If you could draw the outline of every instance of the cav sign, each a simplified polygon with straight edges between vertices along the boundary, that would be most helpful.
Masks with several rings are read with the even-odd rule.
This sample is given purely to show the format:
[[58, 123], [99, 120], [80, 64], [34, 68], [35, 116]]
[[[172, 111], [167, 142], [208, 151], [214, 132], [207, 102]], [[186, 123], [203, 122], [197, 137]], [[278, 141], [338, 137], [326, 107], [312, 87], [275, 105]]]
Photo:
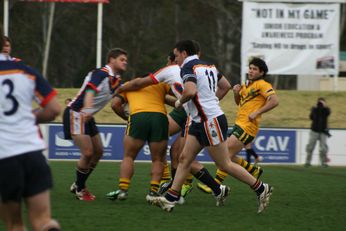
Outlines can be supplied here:
[[[264, 158], [264, 163], [295, 163], [296, 132], [289, 130], [260, 130], [260, 131], [254, 142], [253, 149]], [[48, 143], [49, 141], [48, 155], [49, 159], [68, 159], [72, 160], [80, 158], [80, 151], [78, 147], [74, 145], [72, 141], [64, 139], [63, 129], [62, 125], [51, 124], [48, 128]], [[123, 138], [126, 126], [122, 125], [98, 125], [99, 132], [104, 149], [103, 160], [122, 160], [124, 151], [123, 146]], [[136, 160], [147, 161], [151, 161], [149, 146], [146, 144], [139, 153]], [[196, 157], [197, 160], [205, 162], [213, 162], [205, 148]], [[170, 146], [175, 139], [175, 136], [169, 139], [167, 151], [167, 159], [169, 159], [169, 152]], [[245, 157], [245, 153], [243, 150], [240, 154]]]
[[[260, 130], [260, 131], [256, 138], [254, 142], [253, 148], [257, 154], [263, 157], [263, 163], [295, 163], [296, 159], [296, 132], [289, 130]], [[241, 155], [246, 156], [245, 151], [241, 151]]]

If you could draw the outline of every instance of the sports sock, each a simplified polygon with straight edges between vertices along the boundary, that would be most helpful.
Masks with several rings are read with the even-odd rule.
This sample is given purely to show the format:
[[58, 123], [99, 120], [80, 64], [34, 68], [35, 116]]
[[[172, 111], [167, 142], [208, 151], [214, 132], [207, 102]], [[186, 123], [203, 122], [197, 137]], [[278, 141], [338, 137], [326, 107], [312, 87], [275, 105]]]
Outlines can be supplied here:
[[169, 166], [167, 162], [166, 162], [164, 166], [164, 169], [163, 174], [161, 178], [161, 182], [159, 183], [164, 183], [170, 181], [171, 177], [170, 175]]
[[169, 188], [165, 196], [166, 199], [171, 202], [178, 201], [180, 197], [180, 192], [178, 192], [170, 188], [170, 190]]
[[217, 169], [216, 173], [215, 180], [217, 183], [222, 184], [222, 183], [228, 175], [228, 173], [219, 169]]
[[96, 166], [97, 165], [90, 167], [86, 177], [87, 177], [87, 180], [88, 178], [94, 170]]
[[[259, 157], [258, 156], [255, 151], [251, 148], [250, 149], [246, 149], [246, 153], [251, 156], [251, 155], [254, 156], [255, 159]], [[249, 159], [248, 162], [250, 162]]]
[[256, 192], [257, 196], [261, 194], [264, 190], [264, 186], [262, 181], [258, 180], [255, 181], [257, 182], [253, 183], [255, 184], [250, 187]]
[[119, 179], [119, 183], [118, 185], [120, 190], [127, 191], [128, 191], [128, 190], [131, 180], [127, 178], [121, 178]]
[[157, 193], [159, 189], [159, 182], [157, 181], [151, 181], [150, 184], [150, 191], [153, 192]]
[[246, 151], [246, 161], [250, 163], [251, 161], [251, 154]]
[[77, 167], [76, 170], [76, 180], [77, 190], [78, 192], [85, 188], [85, 183], [88, 177], [89, 171], [88, 169], [82, 169]]
[[251, 164], [242, 158], [243, 157], [238, 156], [237, 160], [235, 162], [244, 168], [251, 174], [253, 175], [253, 174], [257, 169], [257, 167], [252, 164]]
[[195, 178], [196, 178], [206, 185], [211, 188], [214, 194], [215, 195], [219, 195], [221, 191], [220, 188], [220, 184], [216, 181], [214, 179], [210, 174], [206, 168], [202, 168], [200, 171], [195, 174], [194, 173]]
[[190, 173], [189, 173], [184, 183], [184, 184], [188, 185], [192, 185], [193, 179], [193, 175]]
[[174, 179], [176, 172], [177, 169], [172, 167], [171, 168], [171, 175], [172, 181]]

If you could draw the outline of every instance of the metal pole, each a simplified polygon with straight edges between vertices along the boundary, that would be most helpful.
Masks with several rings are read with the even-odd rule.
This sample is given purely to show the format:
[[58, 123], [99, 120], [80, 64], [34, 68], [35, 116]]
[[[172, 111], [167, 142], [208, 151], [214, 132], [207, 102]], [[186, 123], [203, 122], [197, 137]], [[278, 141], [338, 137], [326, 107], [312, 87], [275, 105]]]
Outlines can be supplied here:
[[8, 36], [9, 32], [8, 34], [9, 29], [8, 31], [9, 23], [9, 0], [4, 0], [4, 8], [3, 25], [4, 35], [7, 36]]
[[42, 73], [45, 78], [47, 78], [48, 61], [50, 48], [51, 36], [52, 32], [54, 15], [55, 9], [55, 2], [51, 2], [50, 5], [50, 11], [49, 16], [48, 29], [46, 42], [45, 47], [43, 61], [43, 68]]
[[97, 43], [96, 60], [96, 67], [99, 68], [100, 68], [102, 64], [101, 60], [102, 54], [102, 27], [103, 9], [103, 5], [102, 3], [98, 3], [98, 9], [97, 26]]

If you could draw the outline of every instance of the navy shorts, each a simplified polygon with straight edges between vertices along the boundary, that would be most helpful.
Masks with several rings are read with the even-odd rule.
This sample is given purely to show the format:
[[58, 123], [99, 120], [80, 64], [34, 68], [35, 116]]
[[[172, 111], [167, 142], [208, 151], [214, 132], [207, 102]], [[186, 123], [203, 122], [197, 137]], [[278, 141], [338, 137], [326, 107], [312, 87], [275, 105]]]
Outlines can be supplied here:
[[23, 198], [27, 198], [38, 194], [52, 188], [52, 177], [50, 168], [45, 157], [43, 156], [42, 151], [35, 151], [3, 159], [0, 160], [0, 201], [4, 203], [7, 202], [20, 202]]
[[65, 139], [71, 140], [72, 139], [72, 135], [88, 135], [92, 137], [98, 134], [99, 134], [98, 128], [97, 128], [95, 120], [93, 118], [88, 121], [87, 122], [83, 121], [83, 117], [81, 116], [80, 112], [73, 111], [71, 108], [67, 107], [64, 111], [63, 117], [63, 121], [64, 135]]
[[193, 121], [192, 122], [189, 128], [188, 134], [191, 135], [195, 136], [199, 142], [202, 146], [214, 146], [227, 140], [227, 133], [228, 127], [227, 120], [224, 114], [215, 118], [202, 122], [198, 123]]

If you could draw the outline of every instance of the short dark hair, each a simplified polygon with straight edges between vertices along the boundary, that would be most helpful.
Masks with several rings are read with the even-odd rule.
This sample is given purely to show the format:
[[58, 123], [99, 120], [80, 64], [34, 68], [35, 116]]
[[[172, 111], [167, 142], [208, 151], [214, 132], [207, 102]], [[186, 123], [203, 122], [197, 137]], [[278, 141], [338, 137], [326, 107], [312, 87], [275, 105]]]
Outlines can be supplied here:
[[3, 39], [4, 44], [5, 42], [9, 42], [11, 44], [12, 43], [11, 39], [7, 36], [6, 37], [4, 34]]
[[196, 51], [197, 55], [200, 51], [201, 53], [201, 50], [200, 43], [196, 40], [192, 40], [194, 44]]
[[175, 61], [175, 56], [173, 52], [171, 52], [173, 51], [169, 52], [168, 56], [170, 61], [172, 62]]
[[110, 50], [109, 49], [107, 56], [106, 63], [110, 63], [109, 62], [111, 58], [116, 58], [121, 55], [126, 55], [127, 57], [127, 51], [121, 48], [114, 48]]
[[182, 40], [178, 42], [177, 42], [175, 46], [176, 49], [180, 52], [181, 52], [185, 51], [187, 54], [189, 56], [197, 54], [196, 48], [194, 42], [191, 40]]
[[261, 72], [262, 71], [264, 72], [263, 77], [266, 76], [267, 72], [268, 72], [268, 68], [264, 60], [263, 60], [259, 58], [255, 57], [250, 61], [249, 66], [252, 65], [253, 65], [259, 68]]

